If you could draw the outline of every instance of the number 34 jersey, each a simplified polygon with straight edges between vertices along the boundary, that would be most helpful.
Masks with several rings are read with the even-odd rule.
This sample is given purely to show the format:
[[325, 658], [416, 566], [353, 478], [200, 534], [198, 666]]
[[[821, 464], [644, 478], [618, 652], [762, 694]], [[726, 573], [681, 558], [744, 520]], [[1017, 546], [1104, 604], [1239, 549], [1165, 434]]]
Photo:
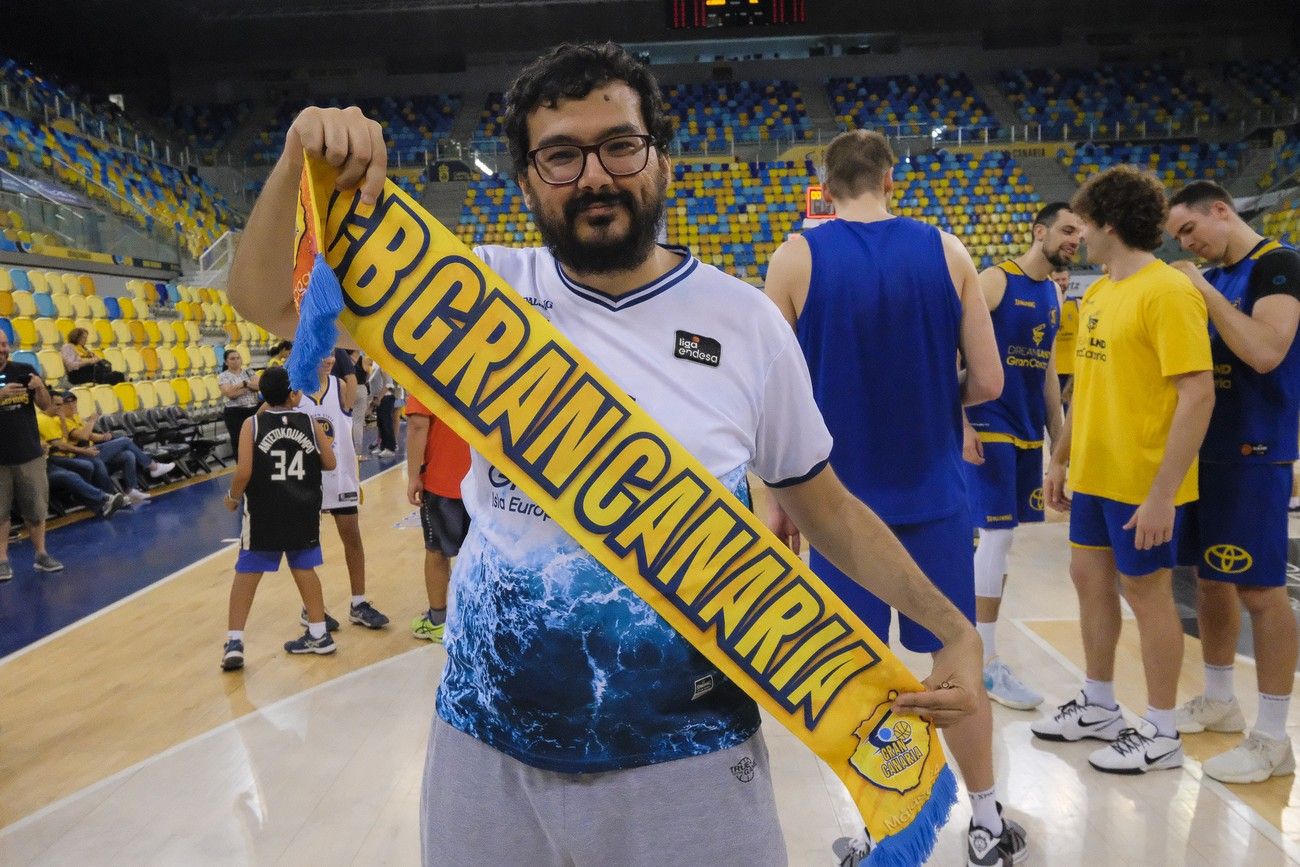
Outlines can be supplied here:
[[311, 416], [297, 410], [281, 411], [267, 410], [253, 417], [253, 446], [252, 475], [244, 496], [244, 513], [240, 546], [246, 550], [271, 551], [292, 551], [319, 546], [319, 516], [322, 499], [320, 453]]

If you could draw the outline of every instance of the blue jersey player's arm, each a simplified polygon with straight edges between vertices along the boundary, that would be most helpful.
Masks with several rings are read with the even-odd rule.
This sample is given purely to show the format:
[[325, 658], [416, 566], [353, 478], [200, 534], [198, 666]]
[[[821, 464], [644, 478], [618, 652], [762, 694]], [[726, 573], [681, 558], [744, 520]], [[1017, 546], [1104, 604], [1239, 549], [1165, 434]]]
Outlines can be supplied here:
[[[1259, 373], [1269, 373], [1282, 363], [1290, 349], [1300, 323], [1300, 255], [1291, 250], [1278, 250], [1261, 257], [1251, 278], [1265, 278], [1269, 294], [1257, 298], [1251, 314], [1247, 314], [1236, 307], [1206, 279], [1190, 260], [1181, 260], [1171, 264], [1186, 274], [1205, 300], [1209, 317], [1230, 350], [1245, 363]], [[1271, 259], [1276, 259], [1274, 269], [1262, 267]]]

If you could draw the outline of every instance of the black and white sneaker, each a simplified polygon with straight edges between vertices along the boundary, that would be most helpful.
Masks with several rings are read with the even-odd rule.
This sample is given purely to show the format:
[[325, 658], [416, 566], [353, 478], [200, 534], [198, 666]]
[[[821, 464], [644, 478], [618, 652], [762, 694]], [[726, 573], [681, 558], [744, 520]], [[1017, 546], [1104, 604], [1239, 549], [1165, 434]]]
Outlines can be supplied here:
[[297, 639], [285, 643], [284, 648], [289, 654], [316, 654], [325, 655], [334, 653], [337, 646], [327, 630], [321, 638], [313, 638], [308, 630]]
[[1009, 867], [1024, 860], [1027, 855], [1027, 843], [1025, 829], [1017, 823], [1002, 815], [1002, 807], [1000, 802], [997, 806], [999, 815], [1002, 816], [1003, 829], [1000, 835], [995, 836], [987, 829], [972, 822], [968, 827], [968, 867]]
[[852, 837], [840, 837], [832, 845], [832, 851], [835, 858], [834, 864], [838, 867], [858, 867], [864, 863], [872, 850], [872, 843], [865, 829], [860, 833]]
[[1124, 728], [1112, 744], [1095, 751], [1089, 757], [1089, 764], [1097, 770], [1109, 773], [1124, 774], [1139, 774], [1154, 770], [1182, 768], [1184, 758], [1181, 739], [1177, 734], [1171, 737], [1160, 735], [1154, 725], [1144, 719], [1139, 721], [1138, 728]]
[[244, 665], [244, 648], [241, 640], [235, 639], [229, 639], [225, 645], [222, 659], [221, 666], [224, 671], [231, 671], [242, 669]]
[[1081, 691], [1079, 696], [1058, 707], [1053, 716], [1040, 719], [1031, 725], [1032, 734], [1041, 739], [1060, 742], [1073, 742], [1088, 738], [1111, 741], [1118, 737], [1124, 726], [1123, 716], [1119, 709], [1088, 703], [1085, 695]]
[[378, 611], [368, 601], [364, 601], [359, 604], [351, 606], [349, 616], [350, 622], [372, 629], [381, 629], [389, 623], [389, 618]]

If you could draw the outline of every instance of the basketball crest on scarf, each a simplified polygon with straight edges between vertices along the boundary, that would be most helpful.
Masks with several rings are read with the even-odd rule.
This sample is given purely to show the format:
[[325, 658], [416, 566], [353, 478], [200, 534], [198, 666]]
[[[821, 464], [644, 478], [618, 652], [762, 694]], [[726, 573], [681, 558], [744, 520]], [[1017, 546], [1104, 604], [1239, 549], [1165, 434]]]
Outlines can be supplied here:
[[363, 350], [533, 499], [603, 565], [647, 602], [689, 642], [823, 759], [848, 787], [876, 844], [869, 865], [917, 865], [928, 857], [957, 792], [930, 723], [890, 711], [897, 693], [922, 689], [918, 681], [825, 585], [660, 425], [455, 237], [390, 181], [373, 207], [361, 203], [359, 193], [334, 190], [335, 169], [309, 157], [303, 180], [294, 286], [305, 286], [299, 332], [334, 327], [312, 298], [330, 272], [342, 286], [342, 324]]

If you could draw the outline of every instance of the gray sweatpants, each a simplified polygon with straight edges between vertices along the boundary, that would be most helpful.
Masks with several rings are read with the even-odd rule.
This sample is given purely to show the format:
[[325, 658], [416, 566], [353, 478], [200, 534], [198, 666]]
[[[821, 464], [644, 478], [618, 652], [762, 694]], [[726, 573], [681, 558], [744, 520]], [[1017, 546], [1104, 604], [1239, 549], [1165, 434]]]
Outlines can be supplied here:
[[431, 730], [421, 797], [421, 834], [424, 867], [493, 867], [518, 864], [541, 867], [786, 867], [786, 851], [775, 806], [768, 755], [761, 731], [739, 746], [709, 754], [625, 770], [586, 774], [557, 773], [528, 766], [452, 727], [435, 715]]

